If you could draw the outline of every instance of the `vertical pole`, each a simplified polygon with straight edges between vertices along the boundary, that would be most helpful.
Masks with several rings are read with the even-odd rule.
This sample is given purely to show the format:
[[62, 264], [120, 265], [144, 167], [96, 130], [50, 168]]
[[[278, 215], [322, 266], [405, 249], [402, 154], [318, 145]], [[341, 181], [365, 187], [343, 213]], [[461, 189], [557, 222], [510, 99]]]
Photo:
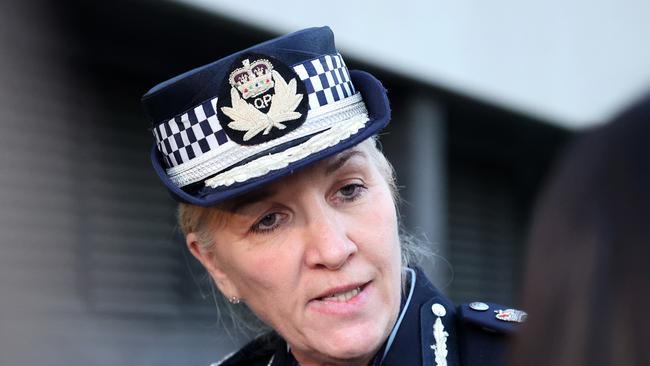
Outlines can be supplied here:
[[447, 180], [446, 165], [446, 122], [443, 108], [439, 103], [430, 98], [422, 96], [415, 96], [407, 101], [405, 121], [407, 138], [406, 151], [407, 157], [403, 160], [406, 164], [406, 176], [404, 182], [405, 188], [403, 193], [406, 203], [404, 210], [406, 227], [416, 236], [425, 240], [425, 244], [435, 254], [431, 259], [422, 261], [420, 266], [439, 289], [445, 291], [451, 277], [451, 268], [447, 260], [448, 251], [446, 226], [447, 222], [447, 203], [446, 184]]

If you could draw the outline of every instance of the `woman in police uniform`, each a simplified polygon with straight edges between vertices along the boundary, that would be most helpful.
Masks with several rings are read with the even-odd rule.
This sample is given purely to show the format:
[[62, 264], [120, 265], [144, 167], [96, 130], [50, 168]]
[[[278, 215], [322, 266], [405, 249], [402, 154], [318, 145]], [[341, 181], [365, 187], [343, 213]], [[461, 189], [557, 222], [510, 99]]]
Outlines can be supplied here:
[[395, 187], [392, 169], [377, 147], [374, 136], [390, 121], [390, 107], [382, 84], [367, 72], [349, 71], [336, 49], [330, 28], [311, 28], [266, 42], [158, 84], [143, 97], [143, 104], [151, 120], [156, 141], [151, 157], [157, 174], [180, 205], [179, 218], [189, 250], [206, 268], [221, 293], [235, 306], [246, 306], [272, 329], [223, 361], [222, 365], [499, 365], [504, 339], [524, 313], [482, 302], [456, 307], [437, 290], [418, 269], [409, 267], [409, 244], [400, 242], [395, 204]]

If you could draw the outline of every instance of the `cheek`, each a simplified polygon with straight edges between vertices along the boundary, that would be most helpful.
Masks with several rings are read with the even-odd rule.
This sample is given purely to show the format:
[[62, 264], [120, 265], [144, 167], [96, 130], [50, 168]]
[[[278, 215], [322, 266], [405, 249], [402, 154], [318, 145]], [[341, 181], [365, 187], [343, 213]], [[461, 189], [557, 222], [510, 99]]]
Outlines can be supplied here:
[[[233, 270], [237, 272], [235, 284], [242, 298], [249, 308], [263, 321], [276, 329], [281, 329], [283, 323], [291, 319], [297, 306], [298, 294], [299, 265], [294, 254], [281, 251], [279, 247], [274, 247], [269, 251], [262, 251], [258, 253], [246, 253], [246, 262], [240, 263]], [[276, 306], [268, 306], [272, 303]]]
[[385, 231], [397, 234], [397, 215], [395, 205], [389, 190], [388, 187], [384, 187], [373, 199], [373, 208], [369, 211], [368, 216], [378, 224]]
[[[295, 285], [293, 281], [297, 278], [297, 256], [291, 252], [287, 252], [284, 245], [278, 245], [266, 243], [253, 250], [243, 250], [231, 253], [228, 268], [229, 274], [242, 297], [252, 302], [264, 302], [276, 297], [285, 296], [288, 289]], [[281, 267], [277, 263], [282, 263]]]
[[360, 213], [354, 215], [354, 222], [351, 228], [356, 235], [351, 239], [365, 246], [370, 246], [365, 249], [373, 249], [368, 251], [382, 257], [386, 260], [399, 259], [400, 254], [397, 219], [396, 212], [392, 198], [387, 188], [373, 195], [369, 200], [370, 204]]

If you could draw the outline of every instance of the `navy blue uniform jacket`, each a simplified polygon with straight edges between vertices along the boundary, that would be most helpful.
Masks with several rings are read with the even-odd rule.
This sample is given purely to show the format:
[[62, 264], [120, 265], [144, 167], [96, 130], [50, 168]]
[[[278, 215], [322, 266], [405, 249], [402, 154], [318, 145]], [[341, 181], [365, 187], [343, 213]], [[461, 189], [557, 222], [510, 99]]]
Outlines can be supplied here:
[[[399, 319], [393, 332], [392, 342], [386, 341], [369, 366], [440, 366], [436, 361], [435, 352], [436, 338], [434, 334], [434, 324], [439, 317], [447, 336], [443, 348], [447, 349], [446, 366], [483, 366], [502, 365], [505, 347], [509, 337], [516, 329], [517, 323], [500, 321], [495, 318], [495, 311], [506, 308], [495, 304], [487, 303], [490, 309], [483, 311], [471, 310], [468, 305], [454, 306], [441, 292], [437, 290], [420, 270], [416, 268], [408, 282], [408, 289], [403, 296]], [[299, 366], [284, 341], [275, 333], [268, 333], [252, 341], [237, 352], [218, 363], [219, 366]], [[444, 307], [445, 315], [438, 317], [432, 310], [434, 303]]]

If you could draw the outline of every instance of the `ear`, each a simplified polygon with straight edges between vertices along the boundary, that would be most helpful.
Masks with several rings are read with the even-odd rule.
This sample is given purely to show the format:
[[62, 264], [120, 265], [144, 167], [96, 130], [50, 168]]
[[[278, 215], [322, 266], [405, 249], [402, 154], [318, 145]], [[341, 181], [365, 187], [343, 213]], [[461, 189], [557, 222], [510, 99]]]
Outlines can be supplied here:
[[186, 236], [186, 244], [189, 250], [192, 254], [205, 268], [215, 282], [220, 292], [227, 298], [236, 297], [241, 298], [239, 292], [230, 277], [219, 262], [216, 256], [212, 250], [207, 250], [201, 247], [198, 242], [198, 236], [194, 233], [188, 233]]

